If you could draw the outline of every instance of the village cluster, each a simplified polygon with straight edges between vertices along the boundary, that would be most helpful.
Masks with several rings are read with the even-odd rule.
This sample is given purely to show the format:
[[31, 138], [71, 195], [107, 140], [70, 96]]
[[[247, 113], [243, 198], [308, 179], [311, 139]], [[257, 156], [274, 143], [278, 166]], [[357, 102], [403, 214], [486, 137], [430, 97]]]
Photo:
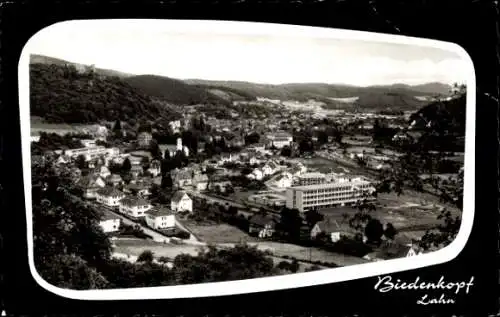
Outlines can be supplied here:
[[[156, 141], [152, 132], [136, 132], [135, 139], [111, 146], [98, 145], [107, 140], [109, 127], [100, 126], [89, 133], [94, 138], [82, 140], [83, 148], [55, 151], [57, 156], [56, 162], [70, 168], [72, 179], [81, 190], [82, 196], [102, 212], [103, 216], [100, 224], [106, 233], [118, 232], [124, 220], [128, 224], [137, 224], [145, 230], [153, 230], [156, 235], [155, 241], [172, 242], [171, 233], [179, 229], [193, 235], [182, 223], [184, 218], [178, 215], [197, 214], [197, 201], [201, 201], [235, 207], [249, 219], [248, 233], [261, 238], [271, 237], [275, 230], [281, 208], [298, 210], [303, 217], [307, 211], [330, 210], [338, 213], [362, 200], [374, 200], [375, 182], [363, 169], [379, 170], [388, 169], [390, 160], [397, 160], [400, 154], [390, 150], [374, 149], [370, 135], [374, 120], [383, 119], [399, 131], [393, 136], [393, 140], [412, 138], [413, 131], [406, 129], [407, 116], [353, 113], [338, 111], [327, 118], [361, 132], [356, 134], [344, 134], [341, 142], [349, 146], [339, 147], [334, 135], [324, 133], [330, 123], [322, 123], [324, 118], [313, 112], [286, 109], [273, 105], [279, 111], [262, 114], [245, 114], [229, 111], [229, 118], [217, 118], [213, 116], [202, 114], [205, 124], [210, 127], [210, 133], [206, 133], [195, 148], [184, 144], [181, 134], [191, 128], [193, 118], [200, 112], [198, 106], [187, 106], [183, 108], [183, 119], [170, 121], [168, 125], [171, 135], [178, 135], [173, 144], [162, 144]], [[159, 187], [163, 179], [162, 161], [166, 156], [175, 157], [180, 154], [190, 162], [181, 167], [172, 169], [167, 172], [172, 180], [169, 186], [170, 203], [153, 203], [151, 198], [153, 186]], [[353, 231], [348, 224], [326, 219], [315, 224], [309, 232], [310, 238], [314, 238], [321, 232], [329, 236], [332, 242], [339, 241], [342, 236], [353, 236]], [[131, 178], [126, 181], [117, 173], [112, 173], [110, 166], [122, 166], [126, 160], [130, 163], [129, 174]], [[297, 142], [294, 133], [308, 131], [310, 148], [303, 151], [304, 142]], [[228, 151], [208, 153], [208, 144], [221, 141], [228, 147]], [[149, 149], [152, 143], [157, 143], [162, 158], [153, 157]], [[87, 167], [84, 175], [76, 165], [83, 158]], [[260, 106], [269, 106], [269, 100], [259, 100]], [[365, 168], [356, 163], [361, 157], [366, 162]], [[323, 160], [320, 165], [308, 164], [315, 159]], [[248, 141], [257, 134], [257, 139]], [[34, 137], [32, 141], [37, 142], [38, 138]], [[410, 253], [415, 251], [407, 247]]]

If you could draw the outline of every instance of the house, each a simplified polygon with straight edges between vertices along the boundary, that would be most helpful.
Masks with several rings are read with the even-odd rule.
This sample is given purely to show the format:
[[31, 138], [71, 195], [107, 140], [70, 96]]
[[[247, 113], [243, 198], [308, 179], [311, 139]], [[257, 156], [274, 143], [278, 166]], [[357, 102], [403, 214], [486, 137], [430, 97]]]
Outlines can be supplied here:
[[224, 153], [222, 154], [221, 154], [219, 162], [221, 162], [218, 164], [222, 164], [232, 162], [234, 161], [234, 159], [231, 154], [232, 153], [226, 154], [228, 153]]
[[226, 192], [227, 188], [232, 186], [232, 185], [231, 181], [227, 180], [219, 179], [212, 179], [211, 181], [210, 179], [208, 186], [208, 190], [215, 191], [221, 190], [219, 191], [221, 192]]
[[77, 181], [82, 176], [82, 172], [79, 168], [75, 167], [74, 167], [70, 169], [70, 175], [72, 179]]
[[413, 243], [401, 243], [396, 241], [384, 240], [378, 250], [368, 254], [363, 257], [366, 259], [372, 261], [380, 261], [399, 258], [414, 256], [422, 254], [424, 250], [417, 245]]
[[146, 132], [142, 132], [138, 134], [137, 138], [138, 144], [140, 147], [147, 148], [150, 146], [152, 140], [152, 136], [150, 133]]
[[96, 141], [97, 140], [91, 139], [83, 139], [79, 141], [85, 146], [83, 147], [95, 147], [97, 146]]
[[156, 230], [161, 229], [175, 228], [176, 224], [176, 220], [175, 215], [171, 210], [164, 208], [157, 209], [156, 207], [145, 212], [145, 220], [147, 225], [152, 228]]
[[83, 192], [83, 197], [87, 199], [91, 199], [96, 198], [96, 194], [98, 190], [105, 187], [106, 186], [106, 182], [98, 175], [88, 175], [83, 177], [78, 181], [77, 185]]
[[292, 185], [292, 179], [291, 175], [287, 173], [288, 174], [284, 174], [280, 175], [275, 179], [274, 184], [276, 187], [280, 188], [284, 188], [291, 187]]
[[272, 168], [270, 164], [268, 163], [263, 166], [261, 170], [262, 170], [263, 174], [266, 176], [274, 174], [276, 171], [276, 170]]
[[120, 217], [108, 211], [104, 211], [101, 213], [101, 217], [99, 223], [104, 233], [109, 233], [116, 232], [120, 229], [120, 225], [121, 221]]
[[169, 123], [169, 127], [172, 133], [179, 133], [180, 131], [181, 126], [181, 122], [180, 120], [176, 120], [174, 121], [170, 121]]
[[171, 210], [175, 212], [187, 211], [192, 212], [193, 210], [193, 202], [192, 200], [186, 192], [182, 191], [178, 191], [172, 196], [171, 201]]
[[70, 157], [65, 155], [62, 155], [58, 157], [55, 163], [58, 165], [67, 164], [71, 161], [71, 158]]
[[265, 152], [265, 144], [263, 143], [255, 143], [257, 144], [253, 144], [247, 148], [258, 152]]
[[111, 185], [112, 186], [117, 186], [124, 183], [120, 175], [116, 174], [110, 174], [107, 179], [107, 183]]
[[152, 187], [148, 184], [146, 184], [142, 182], [134, 182], [136, 183], [131, 183], [124, 187], [123, 189], [124, 193], [131, 195], [134, 195], [140, 197], [147, 197], [151, 195], [150, 187]]
[[176, 155], [177, 151], [177, 145], [173, 144], [160, 144], [159, 147], [163, 158], [165, 158], [165, 154], [167, 151], [170, 157], [174, 157]]
[[154, 177], [157, 177], [161, 172], [161, 165], [159, 161], [155, 160], [153, 160], [150, 165], [150, 166], [147, 171], [148, 173]]
[[187, 168], [179, 169], [177, 168], [171, 171], [171, 176], [173, 184], [174, 187], [181, 188], [192, 185], [193, 176], [193, 172], [191, 169]]
[[109, 207], [118, 207], [119, 205], [120, 200], [122, 200], [125, 196], [125, 194], [113, 187], [106, 187], [99, 189], [96, 194], [97, 203], [98, 202]]
[[260, 238], [266, 238], [270, 237], [274, 234], [276, 229], [276, 224], [279, 222], [273, 217], [268, 215], [262, 214], [254, 214], [249, 220], [249, 234], [258, 236]]
[[201, 191], [203, 191], [207, 189], [208, 187], [208, 176], [205, 174], [196, 173], [193, 178], [192, 183], [196, 190]]
[[247, 174], [247, 178], [258, 180], [262, 180], [264, 176], [264, 174], [262, 170], [260, 169], [254, 169], [248, 176]]
[[130, 173], [132, 176], [132, 177], [136, 178], [141, 175], [142, 175], [143, 171], [143, 170], [142, 166], [138, 165], [132, 165], [131, 170], [130, 168]]
[[110, 171], [109, 170], [106, 166], [101, 166], [98, 173], [99, 173], [99, 174], [102, 178], [106, 178], [111, 175]]
[[250, 165], [254, 165], [259, 164], [263, 161], [262, 160], [255, 156], [251, 156], [253, 157], [250, 157], [249, 162]]
[[315, 239], [318, 235], [318, 234], [323, 233], [329, 236], [331, 242], [336, 242], [340, 240], [343, 236], [350, 237], [354, 234], [351, 229], [346, 226], [340, 225], [337, 221], [328, 219], [316, 223], [311, 230], [310, 235], [311, 239]]
[[142, 198], [134, 197], [126, 197], [120, 201], [119, 209], [121, 213], [128, 215], [134, 218], [144, 217], [146, 211], [150, 210], [152, 207], [151, 203], [146, 200]]

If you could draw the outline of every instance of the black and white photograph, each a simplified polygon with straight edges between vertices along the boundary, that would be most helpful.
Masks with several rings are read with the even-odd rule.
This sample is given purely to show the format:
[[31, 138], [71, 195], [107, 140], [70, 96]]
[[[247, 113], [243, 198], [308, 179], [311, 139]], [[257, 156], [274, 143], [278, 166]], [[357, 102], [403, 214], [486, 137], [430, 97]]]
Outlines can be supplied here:
[[48, 283], [61, 289], [82, 290], [118, 289], [210, 283], [292, 275], [297, 276], [312, 272], [333, 272], [349, 267], [358, 269], [399, 259], [414, 261], [452, 245], [459, 232], [466, 213], [464, 183], [466, 155], [466, 125], [469, 112], [467, 101], [472, 63], [458, 50], [414, 42], [378, 40], [376, 35], [319, 32], [266, 32], [260, 23], [234, 23], [216, 28], [216, 22], [182, 23], [177, 26], [113, 20], [65, 22], [53, 25], [34, 35], [29, 42], [29, 82], [25, 90], [29, 97], [29, 158], [31, 183], [29, 189], [32, 256], [37, 274]]

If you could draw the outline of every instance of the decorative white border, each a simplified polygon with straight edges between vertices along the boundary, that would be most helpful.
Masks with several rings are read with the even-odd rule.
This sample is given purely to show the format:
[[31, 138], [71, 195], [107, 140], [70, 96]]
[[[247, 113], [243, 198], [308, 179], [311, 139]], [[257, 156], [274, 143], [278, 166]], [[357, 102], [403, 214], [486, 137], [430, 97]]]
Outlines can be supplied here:
[[[187, 298], [218, 296], [270, 291], [340, 282], [409, 270], [440, 264], [454, 259], [464, 248], [472, 229], [474, 216], [475, 184], [475, 123], [476, 81], [473, 63], [467, 52], [456, 44], [432, 40], [365, 32], [303, 26], [229, 21], [165, 20], [82, 20], [57, 23], [45, 28], [32, 36], [23, 49], [19, 64], [19, 88], [23, 174], [27, 222], [28, 255], [30, 270], [37, 283], [47, 290], [63, 297], [82, 300], [121, 300]], [[434, 252], [418, 256], [303, 273], [236, 281], [173, 286], [106, 290], [68, 290], [51, 285], [42, 278], [35, 269], [33, 251], [33, 236], [31, 188], [30, 119], [30, 97], [29, 76], [30, 46], [37, 34], [58, 27], [63, 27], [70, 23], [78, 23], [84, 27], [90, 23], [111, 23], [126, 27], [140, 27], [146, 31], [152, 27], [166, 30], [190, 32], [213, 32], [227, 34], [254, 34], [285, 36], [318, 37], [337, 39], [351, 39], [439, 48], [455, 53], [462, 58], [467, 67], [467, 96], [464, 174], [464, 193], [462, 223], [457, 237], [449, 246]]]

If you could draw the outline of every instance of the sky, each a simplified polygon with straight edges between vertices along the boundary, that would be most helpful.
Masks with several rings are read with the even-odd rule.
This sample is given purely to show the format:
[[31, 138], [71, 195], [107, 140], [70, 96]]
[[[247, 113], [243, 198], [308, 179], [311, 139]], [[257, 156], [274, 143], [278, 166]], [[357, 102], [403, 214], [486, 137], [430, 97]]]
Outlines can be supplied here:
[[300, 29], [276, 25], [270, 29], [268, 25], [235, 22], [231, 24], [152, 20], [148, 21], [102, 20], [98, 21], [76, 21], [52, 25], [35, 34], [29, 42], [29, 52], [108, 69], [134, 74], [152, 74], [181, 79], [194, 79], [244, 81], [271, 84], [294, 83], [324, 83], [363, 86], [392, 84], [396, 83], [417, 84], [432, 82], [452, 83], [466, 81], [469, 66], [456, 52], [431, 47], [373, 41], [374, 36], [370, 36], [370, 41], [346, 38], [345, 34], [339, 37], [333, 37], [327, 28], [315, 33], [312, 28]]

